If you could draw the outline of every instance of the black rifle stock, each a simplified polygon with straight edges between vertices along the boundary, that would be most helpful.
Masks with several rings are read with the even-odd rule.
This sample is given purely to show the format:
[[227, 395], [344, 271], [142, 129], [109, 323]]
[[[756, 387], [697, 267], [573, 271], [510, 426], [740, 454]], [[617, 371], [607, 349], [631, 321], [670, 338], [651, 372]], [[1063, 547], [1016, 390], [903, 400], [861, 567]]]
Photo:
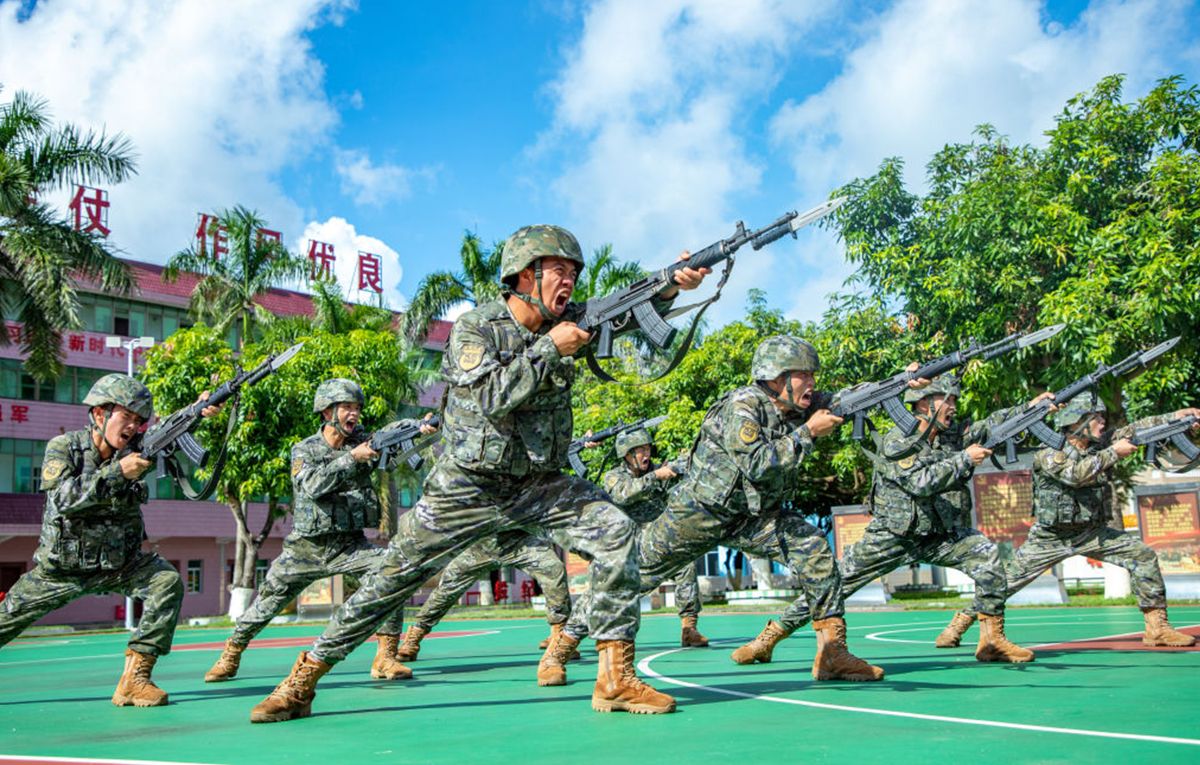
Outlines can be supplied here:
[[277, 355], [270, 356], [251, 371], [240, 371], [210, 394], [207, 399], [193, 403], [171, 414], [144, 436], [139, 450], [143, 458], [157, 463], [157, 477], [167, 476], [167, 463], [181, 450], [196, 467], [204, 467], [208, 459], [208, 452], [195, 438], [192, 433], [202, 420], [202, 410], [210, 406], [218, 406], [236, 395], [243, 387], [252, 386], [274, 372], [298, 353], [304, 344], [300, 343]]
[[957, 368], [976, 357], [986, 360], [1044, 341], [1061, 331], [1066, 325], [1058, 324], [1024, 335], [1015, 333], [989, 345], [981, 345], [973, 341], [966, 347], [925, 363], [912, 372], [903, 371], [885, 380], [857, 386], [843, 394], [839, 402], [831, 408], [831, 413], [839, 417], [853, 419], [853, 439], [860, 440], [864, 439], [866, 415], [877, 406], [882, 406], [887, 414], [906, 436], [912, 435], [920, 424], [904, 405], [900, 397], [907, 389], [910, 382], [919, 378], [932, 379]]
[[419, 420], [413, 425], [404, 425], [376, 430], [369, 439], [370, 449], [379, 452], [377, 470], [383, 470], [392, 451], [398, 451], [397, 458], [404, 459], [413, 470], [418, 470], [423, 461], [418, 451], [437, 439], [437, 435], [432, 433], [428, 439], [421, 439], [421, 427], [426, 425], [439, 429], [441, 425], [440, 417], [436, 414], [426, 419]]
[[1144, 368], [1152, 361], [1174, 347], [1180, 338], [1176, 337], [1147, 350], [1135, 352], [1113, 365], [1100, 364], [1096, 370], [1079, 378], [1065, 387], [1055, 392], [1053, 400], [1043, 400], [1022, 410], [989, 430], [988, 438], [981, 445], [988, 449], [994, 449], [1002, 443], [1005, 447], [1005, 460], [1008, 465], [1017, 462], [1016, 444], [1021, 434], [1027, 431], [1036, 437], [1044, 446], [1060, 451], [1065, 444], [1066, 437], [1048, 426], [1044, 421], [1053, 406], [1062, 406], [1080, 394], [1093, 389], [1105, 377], [1118, 377], [1138, 367]]
[[620, 423], [592, 434], [572, 441], [568, 448], [567, 457], [569, 463], [577, 476], [586, 478], [587, 472], [586, 464], [582, 460], [581, 453], [587, 443], [599, 443], [615, 437], [621, 433], [641, 428], [651, 429], [661, 424], [667, 419], [665, 415], [652, 418], [648, 418], [629, 423]]
[[609, 295], [588, 300], [577, 326], [585, 331], [599, 333], [595, 358], [603, 359], [612, 357], [612, 343], [616, 332], [640, 328], [657, 348], [665, 349], [673, 342], [677, 331], [658, 314], [651, 302], [660, 292], [675, 285], [674, 275], [683, 268], [711, 268], [727, 259], [748, 242], [756, 251], [790, 234], [794, 237], [799, 229], [827, 215], [845, 202], [845, 197], [839, 197], [802, 214], [794, 211], [785, 214], [766, 227], [749, 232], [740, 220], [732, 237], [718, 241], [692, 254], [687, 261], [679, 261]]

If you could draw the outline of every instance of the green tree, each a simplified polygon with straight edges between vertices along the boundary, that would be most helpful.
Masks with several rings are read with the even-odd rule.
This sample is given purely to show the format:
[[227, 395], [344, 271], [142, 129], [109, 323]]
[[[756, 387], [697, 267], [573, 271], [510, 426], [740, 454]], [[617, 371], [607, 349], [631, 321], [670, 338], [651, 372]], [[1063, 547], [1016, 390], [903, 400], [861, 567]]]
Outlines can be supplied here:
[[[75, 280], [81, 277], [98, 283], [106, 292], [127, 293], [132, 285], [126, 266], [115, 257], [98, 234], [79, 232], [38, 198], [42, 195], [77, 183], [119, 183], [136, 173], [133, 145], [123, 136], [85, 131], [72, 125], [52, 125], [47, 102], [25, 92], [16, 92], [10, 102], [0, 105], [0, 310], [23, 323], [21, 350], [28, 356], [25, 365], [30, 374], [42, 381], [54, 380], [63, 369], [61, 331], [80, 327]], [[0, 332], [0, 344], [9, 344], [8, 334]]]
[[[238, 539], [233, 586], [252, 589], [257, 551], [276, 520], [286, 514], [291, 493], [290, 450], [295, 443], [318, 431], [318, 417], [311, 412], [316, 384], [333, 376], [357, 379], [367, 396], [362, 424], [370, 430], [389, 422], [404, 401], [416, 395], [413, 375], [397, 351], [397, 339], [394, 332], [354, 329], [335, 335], [318, 328], [303, 338], [304, 350], [274, 374], [243, 393], [228, 448], [228, 458], [216, 491], [219, 499], [229, 506], [235, 521]], [[209, 389], [233, 374], [234, 356], [219, 330], [199, 325], [178, 331], [165, 343], [148, 351], [142, 377], [155, 395], [156, 410], [165, 414], [189, 403], [204, 389]], [[232, 408], [228, 407], [201, 426], [200, 441], [214, 451], [224, 434]], [[268, 342], [247, 344], [239, 360], [244, 368], [253, 368], [269, 354], [283, 351], [286, 345]], [[247, 523], [247, 504], [254, 500], [266, 502], [270, 511], [263, 527], [253, 531]]]
[[628, 285], [643, 277], [645, 273], [639, 264], [635, 262], [624, 263], [616, 259], [612, 252], [612, 245], [606, 243], [593, 251], [592, 257], [586, 259], [586, 265], [580, 278], [574, 288], [571, 299], [576, 302], [584, 302], [589, 299], [606, 295], [615, 290]]
[[[308, 275], [311, 265], [307, 258], [291, 253], [277, 240], [260, 235], [267, 223], [254, 212], [240, 205], [219, 213], [210, 221], [210, 235], [199, 243], [170, 257], [162, 278], [171, 283], [184, 271], [197, 273], [202, 276], [191, 298], [190, 310], [195, 318], [225, 333], [235, 326], [239, 329], [239, 347], [252, 341], [251, 327], [271, 321], [271, 315], [257, 303], [256, 298], [273, 287]], [[223, 229], [227, 238], [228, 252], [220, 256], [203, 245]]]
[[1060, 387], [1101, 362], [1109, 362], [1178, 334], [1184, 338], [1175, 351], [1138, 379], [1107, 382], [1101, 393], [1122, 420], [1125, 409], [1134, 417], [1187, 404], [1200, 382], [1200, 335], [1195, 331], [1200, 310], [1200, 160], [1200, 93], [1177, 77], [1166, 78], [1136, 103], [1122, 102], [1122, 77], [1112, 76], [1069, 101], [1048, 132], [1046, 147], [1015, 146], [989, 126], [979, 127], [972, 142], [948, 144], [928, 162], [929, 192], [918, 196], [904, 189], [899, 159], [886, 160], [874, 176], [852, 182], [843, 190], [853, 200], [837, 213], [836, 224], [857, 267], [853, 282], [893, 311], [892, 318], [910, 334], [909, 346], [940, 352], [978, 336], [982, 341], [1063, 321], [1069, 326], [1055, 341], [1006, 360], [971, 366], [965, 377], [964, 407], [974, 416], [1030, 398], [1037, 390]]
[[430, 322], [446, 315], [449, 310], [464, 302], [477, 305], [498, 297], [500, 293], [499, 277], [503, 243], [496, 243], [491, 250], [485, 250], [477, 234], [467, 231], [463, 236], [459, 252], [460, 268], [459, 272], [437, 271], [427, 274], [419, 283], [404, 317], [403, 332], [411, 341], [419, 340], [425, 333]]

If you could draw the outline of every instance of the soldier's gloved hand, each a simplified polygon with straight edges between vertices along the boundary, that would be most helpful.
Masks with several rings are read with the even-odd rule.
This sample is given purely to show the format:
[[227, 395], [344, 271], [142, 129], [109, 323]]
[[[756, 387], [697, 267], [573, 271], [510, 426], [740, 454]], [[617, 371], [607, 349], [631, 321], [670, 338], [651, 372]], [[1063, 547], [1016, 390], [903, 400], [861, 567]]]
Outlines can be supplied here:
[[668, 480], [677, 477], [678, 474], [668, 465], [665, 464], [655, 470], [654, 473], [655, 477], [661, 480]]
[[350, 455], [355, 462], [364, 463], [379, 457], [379, 452], [372, 449], [369, 442], [365, 441], [355, 447], [350, 451]]
[[427, 413], [420, 425], [419, 430], [422, 435], [429, 435], [435, 433], [438, 428], [429, 422], [433, 416], [433, 413]]
[[555, 324], [547, 333], [555, 345], [560, 355], [564, 357], [572, 356], [583, 347], [591, 337], [590, 333], [580, 329], [574, 322], [562, 322]]
[[968, 457], [975, 466], [979, 466], [986, 459], [991, 456], [992, 450], [984, 447], [978, 444], [972, 444], [964, 450]]
[[119, 460], [122, 475], [128, 480], [132, 481], [137, 479], [147, 471], [153, 463], [143, 458], [140, 453], [133, 453], [127, 455]]
[[824, 437], [835, 431], [837, 427], [843, 423], [843, 418], [832, 414], [826, 409], [822, 409], [813, 413], [805, 423], [808, 428], [810, 435], [814, 438]]
[[1123, 458], [1127, 457], [1137, 451], [1137, 446], [1133, 444], [1131, 440], [1127, 439], [1121, 439], [1112, 443], [1111, 447], [1119, 458]]
[[[1043, 400], [1055, 399], [1055, 394], [1049, 390], [1040, 394], [1030, 401], [1027, 406], [1031, 408], [1035, 406]], [[1052, 404], [1049, 410], [1051, 412], [1058, 411], [1059, 406]]]

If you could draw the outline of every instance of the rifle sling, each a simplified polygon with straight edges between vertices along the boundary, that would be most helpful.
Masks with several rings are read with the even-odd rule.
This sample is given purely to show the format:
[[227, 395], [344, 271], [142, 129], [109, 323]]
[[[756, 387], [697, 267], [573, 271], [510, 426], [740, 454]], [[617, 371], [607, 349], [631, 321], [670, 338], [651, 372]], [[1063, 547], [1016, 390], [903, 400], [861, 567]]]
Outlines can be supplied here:
[[210, 476], [198, 490], [193, 488], [191, 482], [174, 454], [165, 459], [165, 466], [169, 475], [178, 485], [186, 498], [190, 500], [206, 500], [212, 495], [221, 476], [227, 456], [227, 448], [233, 431], [236, 425], [240, 395], [235, 395], [232, 400], [226, 432]]
[[[684, 338], [667, 368], [654, 378], [637, 383], [634, 385], [648, 385], [665, 377], [677, 367], [690, 348], [700, 321], [708, 307], [720, 298], [721, 292], [731, 273], [734, 262], [734, 255], [730, 255], [727, 259], [715, 292], [710, 298], [671, 310], [664, 317], [669, 319], [699, 308]], [[590, 344], [585, 347], [584, 355], [589, 370], [599, 379], [604, 382], [617, 382], [616, 378], [607, 373], [600, 365]]]

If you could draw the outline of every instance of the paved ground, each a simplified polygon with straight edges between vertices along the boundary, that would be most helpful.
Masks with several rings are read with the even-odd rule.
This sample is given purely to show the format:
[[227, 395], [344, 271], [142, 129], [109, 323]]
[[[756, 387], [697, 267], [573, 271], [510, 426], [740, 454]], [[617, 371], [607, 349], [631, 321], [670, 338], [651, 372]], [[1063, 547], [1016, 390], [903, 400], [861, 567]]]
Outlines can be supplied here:
[[[251, 726], [248, 711], [282, 678], [316, 627], [271, 627], [247, 654], [237, 681], [207, 686], [201, 676], [217, 655], [225, 630], [180, 630], [175, 653], [161, 661], [154, 678], [172, 695], [170, 707], [150, 709], [114, 708], [108, 701], [122, 665], [123, 636], [116, 634], [21, 639], [0, 651], [0, 762], [38, 762], [336, 763], [617, 762], [782, 762], [822, 760], [862, 763], [1017, 761], [1024, 762], [1200, 762], [1200, 650], [1144, 649], [1136, 638], [1142, 615], [1134, 608], [1012, 610], [1008, 634], [1026, 646], [1041, 646], [1036, 663], [1018, 666], [980, 665], [969, 648], [938, 650], [931, 643], [951, 612], [851, 613], [851, 648], [889, 671], [881, 684], [815, 683], [809, 673], [816, 641], [807, 629], [779, 647], [773, 664], [741, 668], [728, 660], [728, 651], [760, 630], [764, 616], [714, 615], [700, 620], [715, 648], [678, 650], [678, 621], [670, 617], [646, 618], [638, 645], [642, 673], [679, 698], [680, 712], [661, 717], [595, 714], [588, 705], [596, 664], [589, 643], [564, 688], [537, 688], [533, 674], [546, 624], [534, 620], [449, 622], [426, 641], [411, 682], [375, 682], [366, 674], [374, 646], [364, 646], [323, 680], [312, 718], [283, 724]], [[1200, 606], [1172, 608], [1174, 624], [1200, 633]]]

